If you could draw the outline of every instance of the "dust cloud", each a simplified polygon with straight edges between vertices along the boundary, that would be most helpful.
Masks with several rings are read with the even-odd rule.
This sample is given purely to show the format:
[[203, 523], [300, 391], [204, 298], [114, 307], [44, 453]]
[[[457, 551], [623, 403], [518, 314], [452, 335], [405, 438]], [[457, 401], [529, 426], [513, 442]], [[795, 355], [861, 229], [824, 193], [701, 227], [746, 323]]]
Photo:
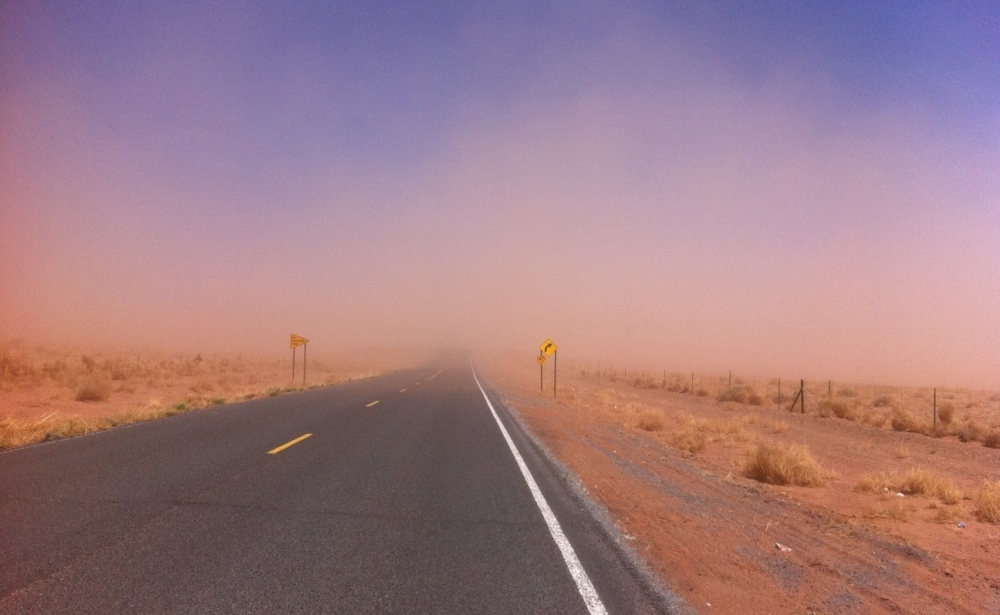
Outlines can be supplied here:
[[[241, 150], [258, 112], [217, 100], [201, 72], [192, 85], [210, 109], [203, 122], [132, 130], [89, 112], [93, 84], [37, 74], [9, 86], [2, 105], [0, 216], [0, 338], [201, 352], [285, 353], [290, 331], [310, 338], [310, 353], [365, 348], [459, 348], [523, 352], [527, 362], [545, 337], [558, 341], [562, 360], [615, 362], [640, 368], [706, 372], [732, 370], [750, 374], [889, 383], [1000, 388], [1000, 190], [997, 146], [953, 131], [924, 107], [903, 104], [851, 105], [824, 93], [820, 78], [792, 68], [752, 83], [678, 36], [663, 42], [632, 19], [605, 33], [600, 48], [570, 63], [571, 52], [542, 48], [529, 75], [501, 99], [464, 99], [430, 136], [406, 137], [409, 117], [386, 117], [386, 143], [364, 151], [325, 150], [317, 140], [302, 135], [302, 151]], [[321, 99], [324, 91], [303, 76], [286, 102]], [[210, 151], [190, 161], [174, 150], [185, 138]], [[161, 67], [163, 57], [153, 54], [144, 69]]]

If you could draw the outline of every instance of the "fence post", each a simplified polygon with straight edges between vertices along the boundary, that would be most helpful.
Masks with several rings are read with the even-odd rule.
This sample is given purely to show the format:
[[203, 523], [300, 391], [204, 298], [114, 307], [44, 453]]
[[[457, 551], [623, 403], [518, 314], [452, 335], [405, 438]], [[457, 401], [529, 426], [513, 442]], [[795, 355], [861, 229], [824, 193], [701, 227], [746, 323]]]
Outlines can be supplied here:
[[805, 412], [805, 396], [804, 383], [804, 379], [800, 381], [801, 404], [801, 413], [804, 414]]
[[934, 388], [933, 395], [933, 421], [934, 431], [936, 432], [937, 417], [936, 404], [936, 388]]

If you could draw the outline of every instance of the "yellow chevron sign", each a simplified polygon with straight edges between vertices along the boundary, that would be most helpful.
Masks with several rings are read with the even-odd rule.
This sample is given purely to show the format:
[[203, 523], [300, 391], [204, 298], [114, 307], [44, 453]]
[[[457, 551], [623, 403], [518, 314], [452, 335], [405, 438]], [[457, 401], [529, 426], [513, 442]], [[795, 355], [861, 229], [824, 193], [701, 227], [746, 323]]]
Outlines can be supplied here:
[[309, 341], [305, 338], [295, 334], [291, 334], [290, 341], [290, 348], [292, 349], [305, 344]]
[[540, 345], [540, 349], [544, 354], [548, 356], [552, 356], [556, 352], [557, 348], [556, 344], [550, 339], [548, 339]]

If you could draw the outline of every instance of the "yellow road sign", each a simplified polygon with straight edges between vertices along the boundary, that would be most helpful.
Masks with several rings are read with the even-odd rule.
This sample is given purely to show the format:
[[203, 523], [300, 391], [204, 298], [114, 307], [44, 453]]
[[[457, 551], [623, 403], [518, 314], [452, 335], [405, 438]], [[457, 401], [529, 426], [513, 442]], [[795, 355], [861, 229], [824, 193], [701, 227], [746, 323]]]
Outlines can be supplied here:
[[544, 354], [548, 356], [552, 356], [556, 352], [557, 348], [556, 344], [550, 339], [548, 339], [540, 345], [540, 349]]
[[305, 344], [309, 341], [305, 338], [295, 334], [291, 334], [290, 341], [290, 348], [292, 349]]
[[545, 362], [546, 358], [544, 355], [539, 355], [537, 358], [537, 362], [540, 364], [542, 364]]

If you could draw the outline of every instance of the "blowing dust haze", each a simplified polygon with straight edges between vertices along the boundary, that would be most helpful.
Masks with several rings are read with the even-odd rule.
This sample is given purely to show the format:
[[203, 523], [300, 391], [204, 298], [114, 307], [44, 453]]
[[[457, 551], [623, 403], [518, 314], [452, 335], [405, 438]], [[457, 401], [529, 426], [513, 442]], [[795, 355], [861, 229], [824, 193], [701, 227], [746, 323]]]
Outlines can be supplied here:
[[455, 347], [523, 352], [528, 363], [543, 338], [555, 339], [567, 361], [606, 361], [646, 368], [747, 373], [887, 383], [1000, 388], [1000, 9], [988, 3], [910, 5], [858, 2], [738, 7], [725, 2], [456, 4], [219, 4], [30, 2], [4, 3], [0, 19], [0, 338], [207, 352], [283, 353], [291, 331], [309, 337], [312, 349]]

